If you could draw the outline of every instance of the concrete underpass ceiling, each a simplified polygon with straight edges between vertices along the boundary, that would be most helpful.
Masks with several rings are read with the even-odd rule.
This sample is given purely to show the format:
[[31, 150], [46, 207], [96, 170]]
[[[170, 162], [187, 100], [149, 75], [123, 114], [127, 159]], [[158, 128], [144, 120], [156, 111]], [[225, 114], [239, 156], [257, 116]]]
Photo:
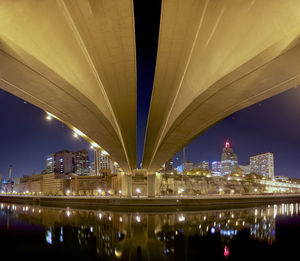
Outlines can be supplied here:
[[[149, 171], [156, 171], [166, 161], [198, 135], [232, 113], [297, 85], [299, 81], [300, 69], [298, 62], [300, 58], [299, 36], [300, 32], [300, 4], [298, 0], [256, 1], [163, 0], [154, 83], [147, 127], [142, 167]], [[100, 145], [102, 149], [106, 150], [125, 172], [132, 172], [136, 167], [136, 141], [137, 87], [135, 34], [133, 4], [132, 0], [116, 1], [109, 0], [97, 1], [73, 0], [28, 0], [20, 1], [0, 0], [0, 87], [13, 94], [49, 112], [70, 126], [75, 127], [85, 134], [85, 138]]]
[[232, 113], [297, 85], [299, 81], [300, 69], [298, 62], [300, 57], [299, 42], [298, 38], [300, 31], [300, 3], [296, 1], [188, 1], [173, 0], [162, 2], [162, 9], [155, 76], [144, 149], [143, 162], [143, 168], [154, 171], [192, 140], [201, 133]]
[[9, 1], [0, 1], [0, 42], [1, 46], [0, 59], [1, 68], [0, 75], [0, 84], [3, 89], [49, 112], [68, 124], [75, 127], [84, 133], [87, 139], [100, 145], [102, 149], [108, 151], [113, 159], [119, 163], [123, 170], [129, 172], [136, 167], [136, 67], [133, 4], [131, 0], [119, 1], [54, 1], [50, 0], [42, 1], [37, 0]]

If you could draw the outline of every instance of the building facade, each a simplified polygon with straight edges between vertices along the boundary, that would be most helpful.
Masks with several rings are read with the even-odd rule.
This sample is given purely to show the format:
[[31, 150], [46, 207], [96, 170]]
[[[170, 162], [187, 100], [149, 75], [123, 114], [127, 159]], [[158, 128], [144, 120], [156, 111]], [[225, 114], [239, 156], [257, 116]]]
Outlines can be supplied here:
[[251, 171], [250, 165], [239, 165], [239, 168], [244, 171], [244, 174], [248, 175], [249, 173], [250, 175]]
[[268, 152], [266, 153], [265, 153], [253, 156], [250, 157], [250, 165], [251, 173], [254, 173], [262, 175], [264, 177], [272, 179], [274, 178], [274, 160], [273, 153]]
[[46, 161], [46, 173], [54, 173], [52, 172], [63, 174], [75, 173], [79, 175], [88, 175], [89, 173], [89, 164], [88, 151], [84, 149], [75, 152], [64, 150], [48, 155]]
[[111, 159], [110, 156], [103, 152], [97, 149], [95, 149], [94, 153], [94, 157], [95, 163], [94, 161], [95, 175], [98, 176], [105, 176], [109, 175], [113, 173], [118, 173], [118, 164]]
[[216, 161], [212, 162], [212, 173], [217, 176], [220, 176], [221, 174], [221, 162], [219, 161]]
[[203, 162], [199, 162], [199, 163], [195, 165], [194, 169], [207, 170], [209, 170], [209, 162], [205, 161], [201, 161]]
[[88, 151], [84, 149], [80, 150], [78, 150], [75, 154], [76, 174], [81, 175], [88, 175], [90, 171], [89, 166], [89, 160]]

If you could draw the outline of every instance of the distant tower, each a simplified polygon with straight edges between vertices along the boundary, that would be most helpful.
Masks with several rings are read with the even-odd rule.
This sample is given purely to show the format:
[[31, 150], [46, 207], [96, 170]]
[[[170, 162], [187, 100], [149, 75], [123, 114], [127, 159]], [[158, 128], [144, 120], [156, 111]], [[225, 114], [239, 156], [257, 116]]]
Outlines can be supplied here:
[[234, 153], [232, 148], [231, 148], [229, 139], [227, 139], [225, 143], [225, 147], [223, 147], [223, 149], [221, 159], [221, 175], [226, 175], [231, 173], [237, 166], [238, 168], [238, 159], [236, 154]]
[[186, 161], [186, 149], [184, 146], [183, 151], [183, 163], [187, 162]]
[[10, 165], [9, 168], [9, 181], [12, 181], [12, 165]]

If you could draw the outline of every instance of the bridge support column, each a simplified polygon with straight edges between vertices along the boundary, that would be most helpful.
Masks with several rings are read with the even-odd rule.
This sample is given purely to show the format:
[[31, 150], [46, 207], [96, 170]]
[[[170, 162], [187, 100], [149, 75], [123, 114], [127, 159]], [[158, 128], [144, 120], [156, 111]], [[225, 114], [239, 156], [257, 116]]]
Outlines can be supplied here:
[[148, 173], [147, 178], [147, 187], [148, 197], [155, 197], [156, 195], [156, 174], [154, 173]]
[[124, 195], [126, 197], [132, 197], [132, 174], [123, 173], [122, 176], [122, 195]]

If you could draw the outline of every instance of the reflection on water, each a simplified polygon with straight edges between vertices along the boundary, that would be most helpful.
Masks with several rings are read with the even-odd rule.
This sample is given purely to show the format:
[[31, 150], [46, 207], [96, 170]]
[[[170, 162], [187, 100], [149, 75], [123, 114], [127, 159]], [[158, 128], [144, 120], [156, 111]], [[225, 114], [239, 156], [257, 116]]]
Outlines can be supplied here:
[[[254, 208], [212, 211], [156, 213], [137, 213], [65, 209], [61, 209], [1, 203], [0, 242], [1, 249], [19, 251], [20, 257], [29, 256], [34, 258], [49, 257], [68, 257], [77, 260], [87, 259], [96, 260], [190, 260], [207, 256], [215, 260], [239, 260], [242, 256], [246, 257], [258, 255], [275, 256], [281, 251], [287, 251], [281, 248], [276, 237], [280, 237], [282, 242], [287, 242], [281, 236], [290, 237], [285, 231], [289, 220], [297, 221], [300, 205], [297, 203], [274, 205]], [[299, 229], [299, 224], [294, 226]]]

